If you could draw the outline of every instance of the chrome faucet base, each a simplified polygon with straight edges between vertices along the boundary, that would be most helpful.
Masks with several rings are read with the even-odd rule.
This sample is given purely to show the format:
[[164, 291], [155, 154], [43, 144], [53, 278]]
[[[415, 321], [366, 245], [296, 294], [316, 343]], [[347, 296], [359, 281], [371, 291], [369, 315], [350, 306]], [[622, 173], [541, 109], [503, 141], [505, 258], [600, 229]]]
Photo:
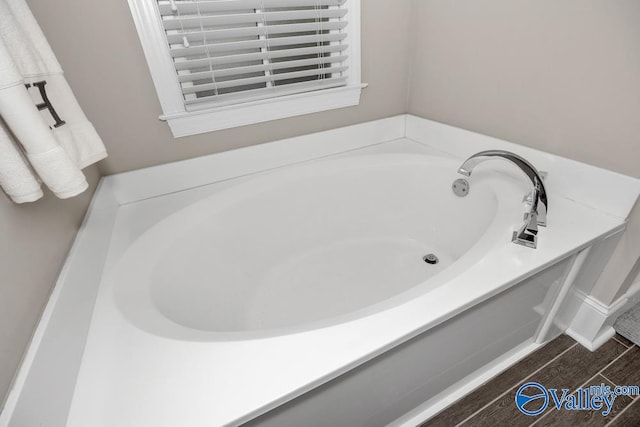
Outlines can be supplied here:
[[536, 249], [537, 247], [537, 236], [530, 234], [521, 234], [515, 229], [512, 236], [512, 242], [516, 244], [524, 246], [529, 248]]
[[514, 231], [512, 237], [512, 242], [524, 246], [535, 249], [537, 246], [538, 222], [536, 213], [532, 210], [524, 215], [524, 223], [520, 229]]

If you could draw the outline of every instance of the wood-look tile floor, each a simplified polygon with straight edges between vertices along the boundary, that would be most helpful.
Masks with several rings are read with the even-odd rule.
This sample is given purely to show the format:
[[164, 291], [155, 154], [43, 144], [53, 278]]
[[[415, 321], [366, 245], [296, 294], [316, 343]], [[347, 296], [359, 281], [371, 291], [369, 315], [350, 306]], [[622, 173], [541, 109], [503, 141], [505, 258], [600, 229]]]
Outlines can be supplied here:
[[535, 426], [540, 427], [557, 426], [561, 427], [584, 426], [640, 427], [640, 396], [618, 396], [615, 400], [611, 413], [605, 417], [600, 411], [579, 411], [557, 410], [552, 403], [543, 414], [535, 416], [528, 416], [520, 412], [515, 404], [515, 395], [518, 388], [524, 383], [535, 381], [547, 388], [568, 389], [575, 390], [580, 387], [603, 384], [612, 386], [640, 385], [640, 348], [618, 334], [596, 351], [592, 353], [567, 336], [562, 335], [536, 351], [420, 425], [420, 427], [450, 427], [459, 426], [470, 427], [481, 426], [502, 427]]

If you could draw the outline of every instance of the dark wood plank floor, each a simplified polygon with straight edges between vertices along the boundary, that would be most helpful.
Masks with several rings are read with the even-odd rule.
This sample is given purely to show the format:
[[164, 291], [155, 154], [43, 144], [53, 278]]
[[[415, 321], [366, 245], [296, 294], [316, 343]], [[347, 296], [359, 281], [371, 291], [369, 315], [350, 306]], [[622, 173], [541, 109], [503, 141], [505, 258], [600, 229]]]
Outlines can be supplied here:
[[457, 426], [472, 427], [529, 426], [546, 427], [585, 426], [640, 427], [640, 396], [618, 396], [615, 400], [611, 413], [604, 417], [600, 411], [579, 411], [557, 410], [552, 403], [543, 414], [535, 416], [528, 416], [519, 411], [515, 404], [515, 394], [522, 384], [533, 381], [549, 388], [568, 388], [574, 391], [578, 388], [604, 384], [610, 386], [640, 385], [640, 348], [618, 334], [595, 352], [590, 352], [567, 336], [562, 335], [517, 363], [420, 425], [420, 427], [450, 427]]

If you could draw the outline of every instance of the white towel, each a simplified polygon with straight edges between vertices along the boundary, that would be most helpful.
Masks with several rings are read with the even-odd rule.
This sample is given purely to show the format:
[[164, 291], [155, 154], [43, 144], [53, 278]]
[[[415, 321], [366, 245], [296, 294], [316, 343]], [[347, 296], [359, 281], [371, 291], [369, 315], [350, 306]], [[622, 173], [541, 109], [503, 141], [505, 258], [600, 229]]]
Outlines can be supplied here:
[[[24, 0], [0, 0], [0, 116], [11, 132], [4, 130], [5, 140], [0, 146], [0, 156], [7, 159], [0, 162], [0, 174], [0, 184], [8, 195], [16, 202], [31, 201], [36, 193], [32, 191], [36, 176], [28, 180], [29, 167], [25, 164], [18, 166], [22, 158], [16, 149], [16, 145], [9, 140], [9, 133], [13, 134], [39, 177], [59, 198], [73, 197], [88, 187], [81, 169], [107, 156], [106, 151], [99, 136], [80, 108], [45, 37]], [[24, 188], [24, 194], [15, 192]]]
[[[52, 116], [45, 110], [41, 111], [52, 130], [57, 140], [78, 167], [82, 169], [106, 157], [107, 153], [101, 140], [91, 122], [86, 118], [65, 78], [62, 74], [48, 75], [46, 89], [48, 97], [57, 112], [66, 123], [64, 126], [54, 127], [55, 121]], [[30, 93], [39, 98], [39, 91], [31, 89]]]
[[[75, 196], [85, 190], [88, 184], [83, 174], [57, 142], [52, 132], [42, 119], [37, 109], [23, 85], [17, 85], [0, 90], [0, 114], [16, 138], [24, 148], [28, 159], [40, 178], [57, 197], [64, 198]], [[54, 160], [50, 165], [44, 159]]]
[[3, 124], [0, 124], [0, 185], [11, 199], [18, 203], [32, 202], [41, 198], [43, 194], [39, 183], [25, 161], [6, 130]]

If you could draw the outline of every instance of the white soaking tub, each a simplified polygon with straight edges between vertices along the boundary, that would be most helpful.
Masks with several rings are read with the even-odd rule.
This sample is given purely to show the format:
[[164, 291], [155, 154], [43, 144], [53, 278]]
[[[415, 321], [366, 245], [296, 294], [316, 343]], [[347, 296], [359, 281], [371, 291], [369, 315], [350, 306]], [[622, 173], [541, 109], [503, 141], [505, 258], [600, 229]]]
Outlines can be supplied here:
[[[151, 333], [172, 338], [206, 340], [245, 339], [285, 334], [326, 326], [371, 314], [406, 300], [406, 291], [425, 293], [460, 274], [497, 247], [508, 245], [512, 225], [521, 215], [522, 188], [505, 181], [479, 176], [469, 197], [454, 196], [450, 185], [456, 177], [457, 161], [418, 154], [380, 154], [348, 157], [282, 169], [234, 186], [189, 205], [150, 228], [131, 245], [111, 274], [118, 306], [132, 323]], [[427, 264], [423, 258], [432, 253], [440, 260], [437, 264]]]
[[[424, 402], [432, 411], [480, 376], [504, 366], [562, 332], [576, 310], [567, 302], [574, 287], [587, 292], [609, 257], [640, 188], [636, 180], [546, 154], [429, 122], [431, 138], [410, 135], [405, 116], [105, 178], [41, 323], [0, 423], [11, 426], [52, 425], [105, 427], [262, 425], [269, 426], [379, 426], [391, 423]], [[546, 185], [549, 192], [548, 226], [539, 230], [537, 250], [510, 243], [513, 229], [522, 225], [523, 196], [530, 190], [527, 178], [508, 163], [488, 162], [475, 169], [468, 197], [456, 197], [451, 190], [458, 166], [471, 153], [493, 147], [515, 151], [549, 173]], [[566, 186], [566, 176], [574, 171], [586, 184], [599, 183], [590, 191]], [[448, 132], [470, 147], [446, 153]], [[615, 185], [626, 186], [619, 197], [609, 190]], [[425, 263], [426, 255], [436, 255], [438, 263]]]

